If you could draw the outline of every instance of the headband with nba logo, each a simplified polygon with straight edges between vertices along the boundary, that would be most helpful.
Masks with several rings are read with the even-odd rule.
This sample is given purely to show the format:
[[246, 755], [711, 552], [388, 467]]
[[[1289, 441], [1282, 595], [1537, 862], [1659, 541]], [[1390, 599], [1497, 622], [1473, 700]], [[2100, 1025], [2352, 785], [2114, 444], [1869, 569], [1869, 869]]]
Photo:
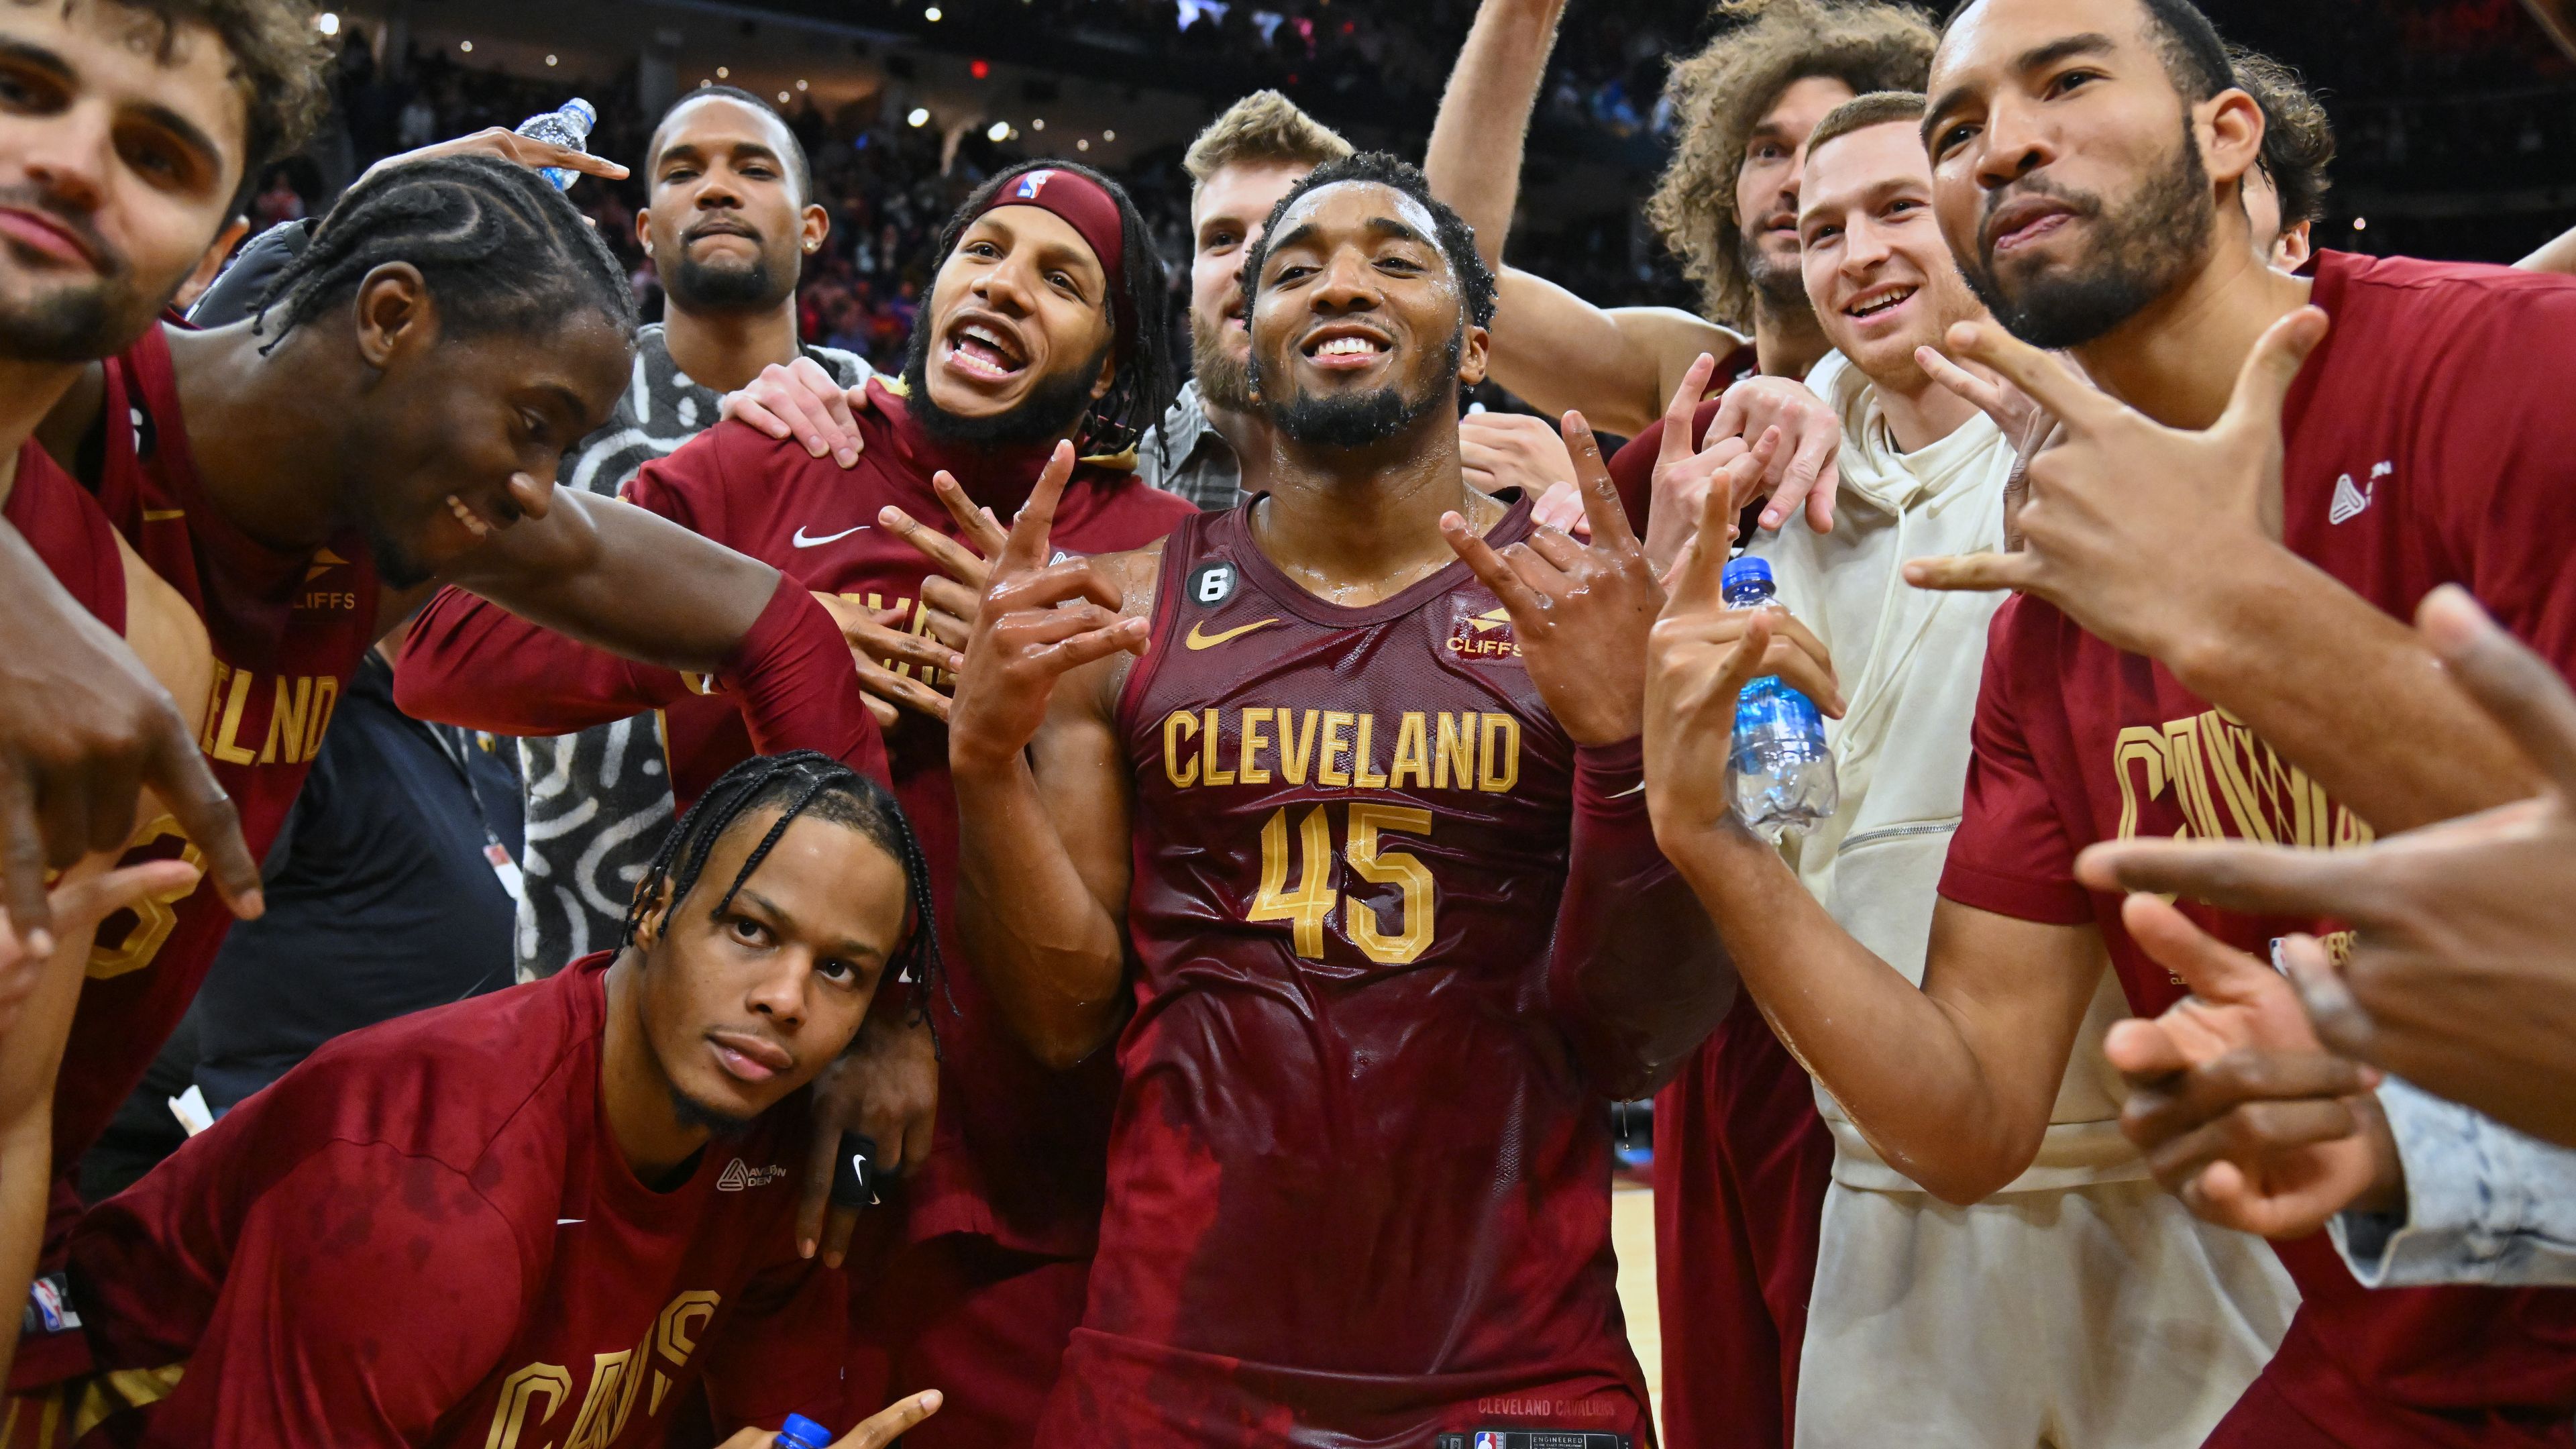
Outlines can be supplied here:
[[1123, 227], [1119, 203], [1107, 188], [1087, 175], [1068, 169], [1040, 166], [1007, 179], [968, 223], [988, 212], [1005, 207], [1030, 206], [1052, 213], [1073, 228], [1089, 246], [1104, 271], [1122, 352], [1135, 333], [1134, 299], [1128, 294], [1123, 271]]

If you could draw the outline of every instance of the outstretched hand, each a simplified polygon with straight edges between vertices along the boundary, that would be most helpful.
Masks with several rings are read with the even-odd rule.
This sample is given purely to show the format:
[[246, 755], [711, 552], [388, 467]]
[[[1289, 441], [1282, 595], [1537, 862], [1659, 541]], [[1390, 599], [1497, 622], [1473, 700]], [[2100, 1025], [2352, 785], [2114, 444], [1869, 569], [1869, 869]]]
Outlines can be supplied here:
[[2146, 954], [2182, 978], [2193, 993], [2155, 1019], [2118, 1022], [2105, 1039], [2105, 1055], [2130, 1083], [2122, 1130], [2144, 1151], [2157, 1178], [2199, 1216], [2224, 1226], [2275, 1238], [2303, 1237], [2355, 1203], [2384, 1207], [2403, 1192], [2395, 1152], [2373, 1095], [2377, 1073], [2326, 1050], [2313, 1032], [2290, 985], [2268, 964], [2211, 937], [2170, 904], [2154, 895], [2132, 894], [2123, 904], [2123, 922]]
[[[1786, 377], [1758, 376], [1739, 381], [1724, 392], [1719, 411], [1699, 442], [1703, 451], [1731, 439], [1749, 443], [1776, 428], [1781, 438], [1779, 450], [1767, 458], [1758, 477], [1740, 486], [1731, 502], [1739, 512], [1767, 487], [1771, 492], [1760, 519], [1761, 528], [1774, 531], [1802, 509], [1815, 533], [1830, 533], [1839, 481], [1837, 458], [1841, 440], [1841, 421], [1834, 411], [1800, 382]], [[1693, 408], [1683, 411], [1685, 441]], [[1701, 386], [1715, 368], [1710, 358]]]
[[1052, 519], [1076, 460], [1072, 444], [1060, 442], [994, 560], [966, 649], [950, 717], [950, 757], [955, 770], [1000, 769], [1018, 758], [1043, 722], [1056, 684], [1067, 672], [1121, 651], [1143, 653], [1150, 630], [1147, 620], [1122, 616], [1122, 592], [1081, 558], [1050, 563]]
[[1523, 660], [1550, 711], [1578, 745], [1608, 745], [1636, 737], [1641, 719], [1646, 635], [1663, 600], [1662, 590], [1627, 520], [1591, 429], [1580, 413], [1568, 412], [1561, 431], [1581, 486], [1592, 539], [1586, 545], [1545, 527], [1498, 553], [1455, 512], [1444, 513], [1439, 526], [1450, 545], [1507, 610]]
[[[1695, 361], [1667, 404], [1653, 468], [1644, 547], [1650, 563], [1661, 577], [1672, 568], [1699, 524], [1712, 488], [1723, 482], [1730, 540], [1733, 520], [1779, 458], [1785, 437], [1777, 426], [1763, 428], [1750, 443], [1743, 437], [1723, 434], [1714, 418], [1701, 445], [1693, 445], [1692, 430], [1697, 407], [1717, 362], [1704, 352]], [[1753, 470], [1731, 466], [1758, 446], [1763, 450], [1764, 465]]]
[[2182, 894], [2247, 913], [2333, 918], [2354, 928], [2350, 956], [2338, 965], [2319, 942], [2297, 935], [2284, 942], [2283, 955], [2320, 1038], [2339, 1053], [2386, 1068], [2437, 1095], [2470, 1105], [2517, 1129], [2566, 1146], [2576, 1146], [2576, 860], [2576, 697], [2551, 665], [2487, 618], [2464, 590], [2444, 585], [2419, 606], [2417, 627], [2451, 676], [2514, 740], [2545, 788], [2532, 799], [2392, 836], [2363, 849], [2331, 851], [2260, 846], [2244, 842], [2132, 841], [2095, 845], [2078, 858], [2078, 873], [2093, 887]]
[[0, 1040], [5, 1040], [40, 983], [52, 955], [84, 946], [88, 934], [111, 914], [153, 898], [178, 899], [195, 886], [200, 874], [195, 866], [181, 859], [157, 860], [114, 869], [103, 852], [71, 868], [46, 892], [53, 926], [41, 952], [23, 933], [13, 929], [6, 911], [0, 911]]
[[385, 170], [425, 159], [457, 155], [488, 155], [534, 170], [558, 168], [609, 180], [624, 179], [629, 169], [607, 158], [524, 135], [505, 127], [494, 126], [463, 136], [452, 138], [377, 160], [360, 179], [361, 183]]
[[2226, 622], [2210, 612], [2235, 584], [2281, 567], [2281, 416], [2284, 399], [2305, 360], [2327, 330], [2324, 312], [2304, 306], [2275, 322], [2249, 352], [2223, 415], [2205, 432], [2165, 427], [2090, 386], [2052, 356], [2021, 342], [1992, 322], [1956, 324], [1947, 338], [1952, 353], [1994, 371], [2059, 421], [2061, 437], [2028, 459], [2028, 494], [2016, 517], [2021, 551], [1912, 560], [1905, 565], [1906, 580], [1919, 587], [1950, 590], [2010, 589], [2040, 595], [2097, 636], [2123, 650], [2171, 659], [2180, 644]]

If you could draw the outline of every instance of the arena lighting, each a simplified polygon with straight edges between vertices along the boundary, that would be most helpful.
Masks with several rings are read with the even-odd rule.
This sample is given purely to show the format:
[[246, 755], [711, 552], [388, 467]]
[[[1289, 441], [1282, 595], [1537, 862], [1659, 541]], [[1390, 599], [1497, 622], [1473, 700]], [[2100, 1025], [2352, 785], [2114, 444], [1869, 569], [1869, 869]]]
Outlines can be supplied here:
[[1078, 151], [1087, 152], [1090, 148], [1090, 141], [1086, 138], [1077, 138], [1076, 145]]
[[1046, 121], [1042, 118], [1034, 118], [1031, 124], [1033, 131], [1042, 132], [1046, 129]]
[[791, 92], [784, 90], [777, 93], [778, 102], [782, 105], [788, 104], [791, 99]]
[[934, 23], [939, 22], [944, 16], [939, 6], [929, 6], [924, 12], [924, 18], [928, 21]]
[[473, 44], [470, 40], [460, 41], [460, 52], [471, 54], [474, 48]]
[[1115, 129], [1104, 129], [1102, 136], [1103, 142], [1114, 142], [1116, 137]]
[[809, 90], [809, 83], [806, 79], [800, 78], [795, 83], [795, 90], [801, 93]]
[[990, 71], [990, 66], [987, 61], [979, 58], [971, 60], [969, 68], [970, 74], [975, 80], [982, 80], [988, 78]]
[[2357, 216], [2353, 219], [2352, 226], [2355, 231], [2365, 230], [2367, 225], [2366, 218]]
[[718, 79], [729, 79], [730, 75], [729, 67], [720, 65], [716, 70], [715, 74]]
[[997, 121], [987, 131], [988, 139], [997, 143], [1008, 139], [1010, 134], [1010, 128], [1007, 122]]
[[557, 55], [550, 53], [545, 58], [545, 64], [550, 68], [558, 66], [559, 60]]
[[319, 33], [325, 36], [334, 36], [339, 33], [341, 22], [337, 12], [325, 11], [315, 16], [315, 24]]
[[929, 121], [932, 115], [927, 109], [917, 107], [910, 112], [906, 118], [908, 125], [915, 128], [924, 127]]

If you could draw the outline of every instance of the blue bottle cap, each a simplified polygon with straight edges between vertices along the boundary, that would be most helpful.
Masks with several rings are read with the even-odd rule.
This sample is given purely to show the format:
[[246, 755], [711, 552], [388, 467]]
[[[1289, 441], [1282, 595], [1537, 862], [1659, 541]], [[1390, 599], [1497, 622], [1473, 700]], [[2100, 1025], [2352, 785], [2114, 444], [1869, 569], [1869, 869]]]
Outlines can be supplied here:
[[775, 1443], [781, 1449], [829, 1449], [834, 1437], [828, 1429], [816, 1422], [801, 1415], [790, 1414], [776, 1437]]
[[1722, 589], [1731, 591], [1748, 582], [1757, 581], [1768, 583], [1773, 580], [1772, 570], [1767, 560], [1756, 556], [1744, 555], [1731, 560], [1725, 565], [1722, 575]]

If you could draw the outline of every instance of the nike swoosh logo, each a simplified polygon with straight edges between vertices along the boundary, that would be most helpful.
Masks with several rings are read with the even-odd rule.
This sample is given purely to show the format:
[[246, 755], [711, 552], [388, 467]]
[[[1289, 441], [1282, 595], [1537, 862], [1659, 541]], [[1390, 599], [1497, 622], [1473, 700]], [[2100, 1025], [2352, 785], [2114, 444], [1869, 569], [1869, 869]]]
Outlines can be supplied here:
[[1607, 798], [1616, 799], [1625, 798], [1629, 796], [1640, 794], [1646, 786], [1642, 780], [1638, 784], [1616, 793]]
[[1278, 618], [1272, 617], [1224, 631], [1214, 635], [1202, 635], [1202, 624], [1194, 623], [1184, 641], [1187, 648], [1194, 651], [1207, 649], [1262, 628], [1281, 622]]
[[803, 526], [799, 527], [792, 539], [793, 546], [797, 548], [811, 548], [832, 542], [869, 527], [868, 525], [861, 525], [832, 534], [816, 537], [809, 536]]
[[585, 1220], [572, 1218], [559, 1218], [557, 1221], [557, 1226], [579, 1224]]

